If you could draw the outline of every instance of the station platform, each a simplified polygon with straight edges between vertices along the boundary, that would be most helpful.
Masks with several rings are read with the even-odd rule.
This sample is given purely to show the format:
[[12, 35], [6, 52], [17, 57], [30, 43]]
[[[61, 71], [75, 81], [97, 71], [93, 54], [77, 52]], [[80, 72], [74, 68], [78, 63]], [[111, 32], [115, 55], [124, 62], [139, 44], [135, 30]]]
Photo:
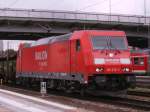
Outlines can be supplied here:
[[0, 112], [81, 112], [75, 107], [74, 107], [62, 104], [58, 102], [54, 102], [45, 100], [41, 98], [33, 97], [35, 96], [30, 96], [14, 92], [2, 89], [0, 89]]

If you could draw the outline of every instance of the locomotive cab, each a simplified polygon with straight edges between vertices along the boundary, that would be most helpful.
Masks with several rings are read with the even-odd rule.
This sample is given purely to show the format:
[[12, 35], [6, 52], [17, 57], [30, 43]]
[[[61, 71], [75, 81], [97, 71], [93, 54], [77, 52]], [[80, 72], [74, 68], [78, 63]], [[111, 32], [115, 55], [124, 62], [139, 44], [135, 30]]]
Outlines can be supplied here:
[[76, 41], [76, 69], [77, 71], [81, 71], [82, 69], [82, 73], [85, 74], [84, 77], [85, 83], [89, 83], [86, 85], [90, 85], [89, 89], [90, 88], [94, 89], [95, 88], [99, 89], [114, 90], [122, 90], [135, 85], [135, 77], [132, 73], [132, 64], [130, 58], [130, 52], [128, 48], [128, 45], [125, 33], [120, 31], [101, 31], [103, 32], [94, 31], [92, 32], [88, 32], [84, 33], [80, 39], [75, 39]]

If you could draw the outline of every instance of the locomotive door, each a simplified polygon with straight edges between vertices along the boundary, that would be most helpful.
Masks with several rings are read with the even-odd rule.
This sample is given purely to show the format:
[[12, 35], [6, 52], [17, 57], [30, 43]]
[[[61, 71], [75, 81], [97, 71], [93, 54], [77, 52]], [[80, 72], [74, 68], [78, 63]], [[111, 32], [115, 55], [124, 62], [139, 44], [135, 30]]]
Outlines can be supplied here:
[[71, 66], [71, 72], [74, 73], [78, 73], [79, 69], [79, 66], [81, 65], [79, 65], [81, 57], [81, 49], [80, 40], [78, 39], [76, 40], [72, 40], [71, 43], [71, 64], [70, 62]]

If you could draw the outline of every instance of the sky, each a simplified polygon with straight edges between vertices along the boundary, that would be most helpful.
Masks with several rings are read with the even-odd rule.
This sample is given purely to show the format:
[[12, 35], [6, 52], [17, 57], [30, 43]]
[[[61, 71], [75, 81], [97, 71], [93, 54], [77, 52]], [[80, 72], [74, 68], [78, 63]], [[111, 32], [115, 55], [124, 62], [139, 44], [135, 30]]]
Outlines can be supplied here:
[[[17, 40], [3, 40], [3, 50], [10, 49], [18, 50], [18, 47], [20, 43], [31, 43], [35, 41], [29, 41], [21, 40], [23, 41]], [[0, 48], [0, 50], [1, 50], [1, 49]]]
[[[31, 9], [35, 9], [54, 10], [61, 10], [74, 11], [91, 12], [104, 13], [119, 14], [138, 15], [143, 15], [150, 16], [150, 0], [4, 0], [0, 0], [0, 8], [16, 8]], [[11, 43], [9, 47], [15, 49], [16, 49], [20, 42], [26, 42], [24, 41], [13, 41], [9, 42]], [[4, 49], [8, 48], [7, 47], [7, 41], [4, 41]], [[144, 1], [146, 5], [144, 7]], [[111, 9], [110, 7], [111, 5]]]
[[[41, 9], [58, 10], [63, 10], [76, 11], [93, 12], [106, 13], [110, 13], [110, 7], [109, 9], [110, 4], [108, 3], [111, 3], [111, 13], [124, 14], [140, 15], [144, 15], [144, 9], [146, 9], [146, 13], [147, 17], [149, 15], [150, 17], [150, 0], [5, 0], [0, 0], [0, 8], [16, 8], [33, 9]], [[144, 1], [145, 1], [146, 5], [146, 8], [144, 8]]]

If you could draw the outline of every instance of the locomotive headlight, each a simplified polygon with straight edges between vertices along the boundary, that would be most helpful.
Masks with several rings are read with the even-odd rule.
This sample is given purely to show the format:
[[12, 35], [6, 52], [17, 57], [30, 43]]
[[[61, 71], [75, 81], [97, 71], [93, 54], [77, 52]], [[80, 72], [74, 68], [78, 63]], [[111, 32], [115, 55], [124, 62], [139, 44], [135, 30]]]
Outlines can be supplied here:
[[121, 58], [120, 61], [121, 64], [130, 64], [131, 62], [129, 58]]
[[109, 57], [113, 57], [115, 55], [113, 53], [109, 53]]
[[95, 64], [105, 64], [105, 62], [104, 58], [95, 58], [94, 61]]
[[99, 72], [101, 70], [98, 68], [96, 68], [96, 72]]
[[102, 72], [103, 70], [103, 68], [96, 68], [96, 72]]
[[139, 60], [140, 62], [139, 63], [140, 65], [144, 65], [144, 58], [140, 58]]
[[142, 61], [141, 60], [140, 65], [144, 65], [144, 62]]
[[131, 70], [128, 68], [123, 68], [124, 73], [125, 72], [129, 72]]
[[129, 72], [129, 68], [125, 68], [125, 71], [128, 72]]

